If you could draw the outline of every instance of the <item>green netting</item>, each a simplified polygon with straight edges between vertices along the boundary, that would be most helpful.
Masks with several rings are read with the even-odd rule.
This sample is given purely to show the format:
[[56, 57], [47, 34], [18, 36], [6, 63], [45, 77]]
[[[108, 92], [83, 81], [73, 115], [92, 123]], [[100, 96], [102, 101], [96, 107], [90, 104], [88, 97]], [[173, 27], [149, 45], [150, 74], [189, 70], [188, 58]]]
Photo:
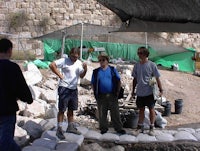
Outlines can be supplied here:
[[[159, 56], [157, 55], [157, 51], [150, 47], [149, 46], [150, 54], [149, 59], [153, 61], [157, 64], [159, 64], [165, 67], [170, 68], [175, 63], [179, 65], [179, 70], [182, 71], [189, 72], [193, 72], [195, 71], [195, 67], [194, 62], [190, 57], [194, 56], [195, 50], [191, 49], [191, 48], [187, 50], [184, 52], [173, 54], [165, 56]], [[123, 60], [134, 61], [138, 61], [137, 51], [138, 47], [143, 46], [145, 45], [134, 44], [130, 44], [112, 43], [101, 42], [91, 41], [83, 41], [82, 45], [86, 47], [87, 48], [104, 47], [106, 51], [111, 58], [122, 58]], [[44, 59], [47, 61], [52, 61], [56, 59], [55, 53], [56, 55], [56, 53], [61, 51], [62, 42], [61, 40], [45, 39], [47, 40], [43, 40], [44, 46]], [[78, 40], [66, 39], [65, 41], [65, 45], [64, 54], [68, 54], [71, 48], [74, 47], [80, 47], [82, 41]], [[82, 54], [82, 58], [87, 60], [89, 56], [90, 57], [92, 61], [97, 61], [97, 57], [99, 54], [99, 52], [93, 52], [91, 53], [83, 51]]]
[[[143, 46], [143, 45], [134, 44], [130, 44], [112, 43], [101, 42], [91, 41], [83, 41], [82, 45], [86, 47], [87, 48], [103, 47], [107, 53], [111, 58], [121, 58], [125, 60], [138, 60], [137, 51], [138, 47]], [[72, 47], [79, 47], [80, 45], [80, 40], [75, 40], [67, 39], [65, 42], [65, 53], [68, 54], [68, 53]], [[82, 58], [85, 59], [87, 59], [91, 54], [92, 60], [93, 61], [97, 61], [97, 56], [98, 56], [100, 52], [93, 52], [90, 54], [87, 52], [83, 52]]]
[[165, 67], [172, 68], [170, 67], [174, 64], [178, 64], [179, 66], [179, 70], [181, 71], [190, 72], [194, 72], [195, 70], [195, 62], [191, 59], [194, 55], [195, 52], [193, 51], [188, 50], [187, 52], [184, 52], [171, 55], [160, 57], [154, 60], [156, 61], [153, 61], [157, 64], [159, 64]]
[[62, 41], [61, 40], [47, 39], [49, 40], [45, 39], [47, 40], [43, 40], [44, 48], [44, 60], [47, 61], [52, 61], [56, 59], [56, 55], [54, 55], [58, 52], [60, 52], [62, 44]]
[[34, 60], [33, 62], [38, 68], [45, 69], [49, 68], [49, 64], [52, 62], [48, 61], [42, 61], [38, 59]]

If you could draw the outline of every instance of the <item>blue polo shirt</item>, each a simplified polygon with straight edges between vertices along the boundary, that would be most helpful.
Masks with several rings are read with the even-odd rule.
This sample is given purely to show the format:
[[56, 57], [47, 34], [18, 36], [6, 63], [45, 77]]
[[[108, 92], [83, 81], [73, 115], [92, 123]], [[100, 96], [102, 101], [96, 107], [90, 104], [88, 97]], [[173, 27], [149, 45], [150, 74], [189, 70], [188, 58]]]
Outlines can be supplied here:
[[[114, 84], [112, 80], [111, 68], [108, 66], [106, 69], [100, 68], [99, 69], [97, 77], [98, 83], [99, 81], [99, 87], [98, 85], [99, 91], [100, 94], [111, 93], [113, 92]], [[115, 67], [114, 69], [114, 73], [115, 71], [116, 77], [119, 81], [120, 80], [120, 76]], [[92, 83], [94, 86], [94, 75], [92, 75], [91, 85]]]

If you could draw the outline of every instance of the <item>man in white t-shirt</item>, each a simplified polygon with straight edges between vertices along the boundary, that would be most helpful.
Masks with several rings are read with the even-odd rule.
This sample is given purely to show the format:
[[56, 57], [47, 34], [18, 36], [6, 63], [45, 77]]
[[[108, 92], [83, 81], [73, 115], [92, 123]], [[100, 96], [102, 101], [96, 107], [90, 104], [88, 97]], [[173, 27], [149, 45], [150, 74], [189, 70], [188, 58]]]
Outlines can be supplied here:
[[[68, 125], [67, 132], [78, 134], [82, 134], [76, 129], [74, 122], [73, 113], [73, 111], [78, 109], [78, 92], [77, 88], [79, 77], [82, 78], [84, 77], [87, 71], [87, 65], [79, 60], [78, 59], [80, 55], [80, 49], [78, 48], [72, 48], [69, 53], [69, 57], [67, 58], [65, 57], [57, 60], [53, 62], [49, 65], [50, 69], [60, 78], [58, 90], [59, 99], [58, 106], [59, 111], [57, 117], [58, 126], [56, 134], [59, 139], [65, 139], [62, 128], [62, 124], [64, 119], [64, 112], [67, 110]], [[60, 67], [61, 71], [59, 69]]]

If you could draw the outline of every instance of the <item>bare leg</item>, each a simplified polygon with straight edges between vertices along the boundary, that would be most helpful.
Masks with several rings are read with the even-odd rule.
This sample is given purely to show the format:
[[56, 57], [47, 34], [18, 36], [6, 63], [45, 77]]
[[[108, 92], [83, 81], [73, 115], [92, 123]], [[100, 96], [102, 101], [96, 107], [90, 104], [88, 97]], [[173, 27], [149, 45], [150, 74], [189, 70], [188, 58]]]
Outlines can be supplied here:
[[63, 122], [64, 118], [64, 112], [59, 111], [57, 115], [57, 122], [59, 123]]
[[139, 119], [138, 123], [139, 125], [143, 125], [143, 123], [145, 115], [144, 116], [145, 107], [141, 108], [139, 110]]
[[67, 115], [68, 121], [69, 123], [74, 121], [73, 114], [73, 110], [68, 110]]
[[154, 108], [149, 108], [149, 112], [150, 112], [149, 116], [150, 120], [150, 127], [149, 134], [150, 136], [154, 136], [155, 134], [153, 129], [154, 129], [155, 116], [155, 112]]
[[154, 125], [155, 121], [155, 112], [154, 108], [150, 108], [149, 110], [150, 114], [149, 113], [150, 123], [152, 125]]
[[64, 119], [64, 112], [59, 111], [57, 115], [58, 128], [57, 129], [56, 135], [58, 138], [62, 140], [66, 138], [65, 137], [63, 133], [62, 127], [62, 123]]

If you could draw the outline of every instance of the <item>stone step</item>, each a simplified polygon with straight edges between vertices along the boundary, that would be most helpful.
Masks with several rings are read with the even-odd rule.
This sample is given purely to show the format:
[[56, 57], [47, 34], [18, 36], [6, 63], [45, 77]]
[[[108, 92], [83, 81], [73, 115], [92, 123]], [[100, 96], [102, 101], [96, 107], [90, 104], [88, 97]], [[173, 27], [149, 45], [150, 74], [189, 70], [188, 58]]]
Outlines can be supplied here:
[[133, 144], [137, 144], [150, 143], [148, 144], [157, 143], [173, 143], [182, 141], [183, 142], [200, 142], [200, 129], [186, 128], [178, 128], [177, 130], [155, 129], [155, 136], [152, 136], [148, 135], [148, 130], [145, 130], [144, 133], [141, 133], [137, 135], [134, 135], [134, 129], [126, 129], [127, 134], [121, 135], [120, 135], [113, 130], [115, 129], [110, 128], [108, 132], [103, 134], [100, 133], [100, 131], [89, 129], [88, 128], [80, 126], [76, 128], [82, 133], [82, 135], [78, 135], [71, 133], [67, 133], [65, 132], [64, 134], [66, 138], [65, 140], [59, 140], [56, 135], [56, 130], [48, 130], [44, 132], [40, 138], [33, 141], [32, 145], [31, 145], [24, 147], [22, 151], [32, 151], [36, 150], [49, 151], [59, 151], [63, 150], [68, 151], [77, 151], [81, 146], [84, 142], [84, 140], [94, 140], [95, 142], [114, 143], [117, 145], [123, 145], [132, 144], [133, 147], [135, 145]]

